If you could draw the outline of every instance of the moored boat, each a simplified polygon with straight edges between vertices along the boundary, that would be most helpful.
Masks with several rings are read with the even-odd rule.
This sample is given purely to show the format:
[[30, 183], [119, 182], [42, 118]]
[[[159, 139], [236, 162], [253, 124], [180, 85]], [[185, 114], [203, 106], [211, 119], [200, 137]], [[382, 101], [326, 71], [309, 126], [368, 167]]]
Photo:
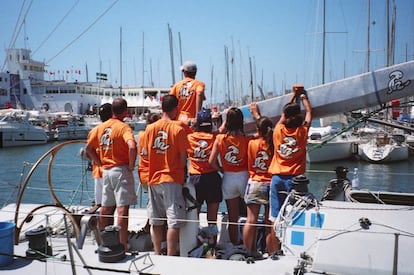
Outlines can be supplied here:
[[12, 147], [42, 144], [46, 143], [48, 139], [44, 129], [40, 127], [30, 124], [29, 121], [30, 114], [22, 110], [18, 110], [6, 109], [1, 112], [0, 117], [0, 148], [5, 147]]
[[353, 157], [357, 153], [356, 149], [360, 140], [359, 138], [348, 131], [344, 132], [339, 132], [339, 130], [335, 130], [330, 126], [323, 127], [310, 127], [308, 140], [307, 145], [307, 162], [312, 163], [324, 162], [336, 160], [347, 159]]
[[393, 135], [390, 137], [386, 134], [380, 134], [364, 143], [361, 143], [358, 147], [358, 154], [363, 160], [375, 163], [383, 163], [388, 162], [408, 160], [409, 156], [409, 147], [407, 143], [405, 143], [405, 136], [401, 135]]

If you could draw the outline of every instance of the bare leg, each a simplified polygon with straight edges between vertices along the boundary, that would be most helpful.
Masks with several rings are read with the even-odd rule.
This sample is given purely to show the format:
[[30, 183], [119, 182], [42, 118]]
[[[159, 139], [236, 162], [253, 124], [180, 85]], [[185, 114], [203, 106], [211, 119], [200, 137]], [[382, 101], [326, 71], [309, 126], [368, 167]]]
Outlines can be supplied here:
[[176, 256], [177, 254], [177, 245], [179, 238], [179, 229], [172, 228], [168, 228], [167, 231], [167, 255], [170, 256]]
[[243, 229], [243, 242], [246, 247], [247, 248], [251, 251], [255, 251], [256, 249], [257, 223], [259, 213], [261, 204], [248, 204], [247, 207], [247, 219]]
[[128, 249], [128, 223], [129, 209], [129, 205], [126, 206], [121, 206], [117, 207], [117, 215], [118, 213], [117, 223], [121, 228], [119, 233], [120, 239], [120, 241], [124, 246], [126, 252]]
[[237, 198], [229, 199], [226, 200], [226, 203], [228, 211], [229, 220], [230, 224], [229, 223], [228, 229], [230, 240], [234, 245], [238, 245], [238, 227], [236, 223], [238, 222], [239, 214], [239, 203], [240, 199], [238, 196]]
[[99, 215], [99, 228], [101, 231], [105, 229], [106, 226], [115, 224], [114, 223], [114, 220], [113, 215], [115, 210], [115, 206], [102, 206]]
[[208, 224], [211, 225], [216, 225], [217, 219], [217, 215], [219, 207], [219, 203], [208, 203], [207, 206], [207, 216]]
[[154, 251], [156, 255], [160, 255], [162, 254], [161, 245], [162, 242], [165, 238], [164, 233], [165, 235], [165, 225], [152, 225], [151, 228], [151, 236], [154, 247]]
[[269, 217], [269, 205], [265, 205], [265, 215], [266, 219], [265, 220], [265, 224], [267, 225], [266, 230], [266, 242], [267, 250], [269, 255], [279, 250], [280, 248], [280, 242], [275, 233], [274, 228], [273, 222], [272, 222], [266, 218]]

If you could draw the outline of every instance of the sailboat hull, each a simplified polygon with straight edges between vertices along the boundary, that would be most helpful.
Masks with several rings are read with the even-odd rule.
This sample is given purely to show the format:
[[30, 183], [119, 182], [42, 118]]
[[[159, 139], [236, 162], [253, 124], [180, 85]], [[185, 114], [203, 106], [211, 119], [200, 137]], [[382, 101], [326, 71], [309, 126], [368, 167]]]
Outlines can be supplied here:
[[[332, 82], [307, 89], [308, 96], [312, 106], [312, 113], [314, 118], [318, 118], [354, 110], [375, 106], [380, 106], [394, 99], [402, 98], [407, 96], [414, 95], [414, 61], [410, 61], [352, 77]], [[284, 106], [288, 101], [291, 95], [288, 94], [281, 96], [261, 101], [258, 104], [261, 114], [270, 117], [275, 123], [279, 119]], [[246, 132], [255, 132], [255, 122], [249, 111], [249, 105], [245, 105], [240, 108], [244, 115]]]

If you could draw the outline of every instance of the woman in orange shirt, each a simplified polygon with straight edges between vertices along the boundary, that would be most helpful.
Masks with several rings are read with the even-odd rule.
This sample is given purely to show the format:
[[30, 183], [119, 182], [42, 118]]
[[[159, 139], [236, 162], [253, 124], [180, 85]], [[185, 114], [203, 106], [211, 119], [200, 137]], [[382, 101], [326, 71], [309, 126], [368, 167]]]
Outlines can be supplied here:
[[[212, 116], [210, 110], [204, 109], [197, 114], [197, 118], [195, 130], [194, 132], [188, 135], [188, 138], [190, 146], [187, 151], [190, 162], [189, 169], [189, 182], [194, 185], [196, 192], [196, 198], [201, 207], [205, 200], [207, 206], [207, 218], [209, 226], [216, 226], [217, 216], [219, 205], [222, 200], [221, 177], [217, 171], [208, 162], [216, 136], [212, 132]], [[200, 211], [200, 206], [198, 209], [198, 214]]]
[[[280, 119], [275, 127], [273, 136], [274, 150], [274, 155], [269, 170], [272, 176], [270, 191], [270, 199], [271, 217], [273, 221], [277, 218], [280, 208], [287, 196], [285, 192], [290, 192], [293, 177], [300, 175], [305, 173], [306, 165], [306, 148], [309, 128], [312, 120], [311, 106], [304, 88], [302, 84], [295, 84], [292, 89], [292, 95], [289, 101], [285, 106]], [[301, 112], [298, 101], [301, 101], [305, 110], [305, 117]]]
[[[248, 178], [247, 163], [247, 146], [249, 138], [245, 136], [243, 129], [243, 115], [240, 109], [233, 107], [227, 111], [225, 125], [226, 133], [218, 134], [213, 145], [212, 153], [209, 158], [209, 162], [212, 167], [218, 171], [223, 172], [222, 185], [222, 190], [228, 211], [228, 216], [230, 224], [228, 229], [231, 242], [235, 245], [239, 244], [238, 228], [237, 224], [240, 214], [240, 209], [245, 208], [243, 199]], [[221, 166], [219, 165], [220, 160]]]
[[[245, 202], [247, 206], [247, 219], [243, 229], [243, 242], [247, 249], [256, 257], [261, 257], [261, 254], [257, 252], [256, 242], [258, 218], [261, 206], [264, 205], [265, 211], [264, 220], [264, 224], [267, 225], [266, 230], [266, 242], [267, 250], [270, 255], [277, 250], [277, 241], [273, 230], [270, 225], [272, 224], [269, 219], [269, 197], [270, 183], [272, 176], [268, 171], [269, 166], [272, 158], [274, 149], [272, 137], [273, 133], [273, 123], [268, 117], [262, 116], [256, 120], [257, 134], [258, 138], [251, 140], [248, 144], [248, 163], [249, 179], [246, 187], [245, 196]], [[255, 106], [255, 103], [250, 104]]]

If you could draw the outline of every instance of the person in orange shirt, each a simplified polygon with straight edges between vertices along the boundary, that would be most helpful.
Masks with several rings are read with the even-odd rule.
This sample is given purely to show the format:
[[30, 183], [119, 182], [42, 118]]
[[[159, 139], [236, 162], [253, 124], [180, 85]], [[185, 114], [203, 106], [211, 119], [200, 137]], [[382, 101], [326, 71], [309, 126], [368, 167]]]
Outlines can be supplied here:
[[185, 203], [182, 191], [182, 187], [185, 181], [184, 168], [186, 166], [187, 154], [187, 150], [189, 146], [185, 129], [181, 126], [181, 122], [174, 121], [178, 115], [178, 99], [172, 95], [166, 95], [162, 101], [162, 114], [161, 119], [152, 124], [147, 126], [143, 141], [143, 149], [140, 157], [147, 158], [149, 165], [149, 191], [148, 214], [151, 226], [151, 235], [154, 246], [154, 252], [158, 255], [162, 254], [161, 243], [165, 238], [164, 233], [164, 224], [166, 219], [168, 228], [166, 237], [167, 245], [167, 255], [176, 255], [180, 229], [185, 223], [186, 214]]
[[[277, 240], [271, 225], [272, 223], [269, 219], [269, 197], [270, 183], [272, 176], [269, 172], [268, 168], [272, 159], [274, 150], [272, 137], [273, 135], [273, 122], [267, 117], [261, 116], [256, 120], [257, 134], [257, 138], [248, 142], [248, 164], [249, 178], [244, 196], [247, 208], [247, 219], [243, 229], [243, 243], [250, 252], [255, 258], [261, 258], [261, 254], [257, 251], [256, 242], [258, 218], [261, 206], [264, 205], [264, 224], [267, 225], [265, 229], [267, 249], [269, 256], [277, 250]], [[255, 103], [252, 103], [250, 108], [255, 107]]]
[[[245, 207], [243, 199], [247, 182], [249, 177], [247, 167], [247, 147], [249, 139], [244, 133], [243, 128], [243, 115], [240, 109], [232, 106], [227, 112], [225, 121], [221, 127], [225, 129], [226, 133], [217, 134], [209, 160], [210, 165], [217, 171], [223, 172], [222, 185], [222, 190], [228, 211], [228, 215], [230, 224], [228, 229], [231, 242], [235, 245], [239, 244], [238, 228], [237, 223], [242, 210], [244, 213]], [[219, 166], [219, 158], [222, 166]]]
[[[289, 101], [284, 107], [283, 113], [275, 127], [273, 137], [274, 148], [274, 153], [269, 171], [272, 175], [270, 190], [270, 195], [271, 217], [273, 221], [277, 218], [280, 208], [287, 196], [286, 192], [290, 192], [292, 187], [292, 180], [295, 176], [304, 174], [306, 167], [306, 148], [309, 128], [311, 124], [312, 116], [312, 109], [306, 92], [302, 84], [295, 84], [292, 89], [292, 95]], [[298, 101], [302, 102], [305, 110], [305, 117], [301, 112]]]
[[112, 104], [112, 108], [113, 114], [112, 118], [101, 124], [97, 128], [88, 138], [86, 149], [87, 154], [91, 157], [93, 161], [103, 168], [103, 182], [102, 205], [99, 218], [99, 229], [104, 230], [106, 226], [113, 224], [114, 220], [113, 215], [116, 209], [118, 217], [117, 220], [117, 225], [121, 227], [119, 234], [120, 242], [124, 247], [126, 252], [128, 249], [128, 224], [129, 206], [136, 203], [135, 185], [133, 174], [137, 153], [136, 145], [133, 133], [131, 127], [123, 121], [127, 114], [127, 102], [122, 98], [116, 98]]
[[[148, 191], [149, 173], [149, 164], [147, 159], [143, 157], [139, 157], [138, 168], [138, 175], [140, 183], [140, 187], [144, 189], [147, 193]], [[141, 131], [135, 136], [137, 144], [138, 154], [142, 154], [141, 153], [143, 149], [143, 142], [145, 131], [146, 130], [142, 131]], [[155, 122], [160, 119], [160, 115], [156, 113], [150, 113], [152, 114], [148, 114], [146, 126], [147, 124], [147, 126]], [[148, 219], [147, 222], [145, 226], [137, 233], [144, 232], [150, 232], [150, 228], [149, 221]]]
[[203, 101], [206, 99], [205, 94], [205, 83], [199, 80], [195, 79], [197, 71], [197, 66], [194, 62], [190, 61], [185, 61], [181, 67], [181, 71], [182, 71], [184, 75], [184, 79], [174, 84], [170, 91], [170, 94], [175, 96], [179, 99], [178, 108], [179, 112], [178, 119], [189, 125], [195, 124], [196, 116], [200, 110], [201, 112]]
[[[194, 132], [188, 135], [188, 138], [190, 146], [187, 151], [190, 162], [189, 163], [189, 182], [195, 186], [196, 194], [196, 199], [201, 207], [205, 200], [207, 207], [207, 218], [209, 226], [216, 226], [217, 216], [219, 205], [222, 200], [221, 177], [217, 171], [217, 170], [210, 166], [208, 161], [212, 150], [213, 144], [215, 140], [215, 136], [212, 132], [212, 115], [210, 110], [204, 109], [197, 114], [197, 119]], [[200, 206], [198, 209], [198, 213], [200, 213]]]
[[[102, 172], [102, 167], [98, 166], [97, 163], [93, 162], [93, 166], [92, 173], [94, 180], [95, 203], [94, 207], [90, 209], [87, 213], [91, 214], [94, 213], [101, 207], [102, 203], [102, 190], [103, 180], [102, 176], [103, 170]], [[102, 122], [106, 121], [112, 117], [112, 105], [109, 103], [105, 103], [99, 107], [99, 115]], [[92, 133], [97, 130], [98, 126], [96, 126], [89, 132], [88, 137], [94, 134]]]

